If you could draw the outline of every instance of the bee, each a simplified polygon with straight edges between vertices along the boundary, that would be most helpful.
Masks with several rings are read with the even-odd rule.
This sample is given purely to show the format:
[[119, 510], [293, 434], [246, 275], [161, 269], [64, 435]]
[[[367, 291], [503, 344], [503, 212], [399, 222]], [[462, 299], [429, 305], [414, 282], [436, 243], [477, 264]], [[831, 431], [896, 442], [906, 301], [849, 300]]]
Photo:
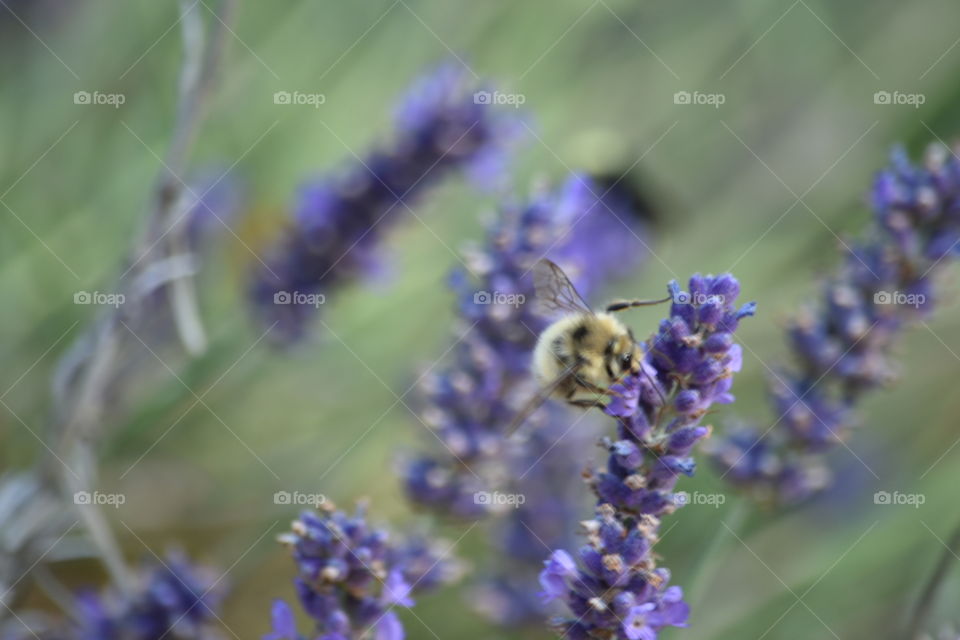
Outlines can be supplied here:
[[547, 259], [540, 259], [533, 268], [536, 299], [540, 311], [557, 317], [539, 336], [532, 356], [532, 372], [541, 390], [523, 406], [507, 430], [507, 435], [512, 434], [547, 398], [554, 397], [576, 407], [589, 408], [599, 405], [599, 397], [617, 395], [610, 387], [627, 375], [640, 373], [644, 353], [631, 331], [613, 314], [626, 309], [669, 302], [670, 297], [658, 300], [620, 300], [609, 303], [603, 312], [594, 312], [583, 299], [559, 266]]

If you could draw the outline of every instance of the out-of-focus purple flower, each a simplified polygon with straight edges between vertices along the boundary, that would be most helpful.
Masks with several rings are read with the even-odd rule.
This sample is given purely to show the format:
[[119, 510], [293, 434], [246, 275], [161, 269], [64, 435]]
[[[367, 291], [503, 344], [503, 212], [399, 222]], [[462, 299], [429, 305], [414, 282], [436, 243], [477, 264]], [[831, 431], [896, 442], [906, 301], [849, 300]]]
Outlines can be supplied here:
[[894, 152], [890, 166], [877, 175], [871, 195], [875, 223], [844, 257], [838, 271], [824, 283], [818, 303], [800, 311], [786, 331], [791, 352], [791, 368], [777, 373], [770, 393], [777, 418], [767, 430], [747, 426], [736, 428], [723, 439], [713, 443], [712, 457], [726, 478], [764, 500], [787, 503], [802, 500], [831, 483], [823, 455], [848, 438], [854, 425], [854, 409], [863, 394], [891, 380], [895, 368], [889, 357], [891, 345], [907, 323], [925, 317], [933, 308], [932, 278], [960, 249], [960, 160], [941, 145], [929, 148], [923, 166], [913, 166], [901, 149]]
[[673, 493], [679, 475], [692, 475], [695, 467], [690, 451], [711, 429], [700, 422], [712, 404], [732, 402], [731, 380], [742, 364], [740, 348], [732, 339], [741, 318], [754, 314], [754, 303], [735, 307], [740, 285], [731, 275], [691, 277], [688, 291], [682, 291], [675, 281], [668, 286], [673, 300], [670, 317], [661, 322], [658, 332], [644, 346], [643, 369], [612, 388], [619, 395], [604, 410], [617, 421], [616, 438], [601, 441], [609, 454], [605, 468], [586, 477], [599, 502], [593, 519], [584, 523], [587, 539], [574, 564], [571, 554], [556, 549], [546, 562], [540, 578], [545, 599], [561, 599], [571, 615], [555, 621], [556, 628], [570, 638], [594, 638], [655, 640], [663, 627], [686, 626], [689, 611], [679, 587], [667, 587], [670, 575], [666, 569], [658, 568], [652, 550], [663, 517], [686, 503], [682, 494]]
[[[390, 541], [386, 531], [369, 527], [364, 507], [360, 506], [353, 516], [329, 508], [320, 512], [305, 511], [293, 525], [291, 533], [281, 536], [281, 541], [288, 545], [298, 568], [295, 586], [301, 607], [314, 621], [321, 638], [352, 640], [368, 637], [372, 631], [378, 640], [403, 640], [403, 627], [392, 608], [414, 606], [413, 594], [425, 591], [458, 577], [457, 564], [433, 543], [421, 538], [398, 542]], [[272, 631], [263, 640], [300, 640], [290, 607], [282, 601], [274, 602], [272, 613]]]
[[406, 535], [403, 540], [390, 547], [389, 556], [389, 564], [400, 567], [400, 571], [393, 579], [398, 582], [400, 578], [406, 585], [415, 585], [418, 592], [430, 591], [437, 587], [458, 581], [461, 577], [464, 569], [462, 564], [450, 555], [450, 549], [445, 547], [442, 541], [430, 538], [425, 533]]
[[165, 637], [199, 639], [213, 637], [211, 628], [217, 618], [223, 594], [216, 577], [209, 570], [192, 566], [183, 554], [173, 551], [163, 562], [144, 571], [141, 577], [141, 583], [133, 593], [114, 594], [102, 596], [94, 592], [84, 592], [78, 596], [77, 603], [80, 619], [76, 628], [69, 636], [82, 640], [158, 640]]
[[[472, 592], [471, 603], [487, 616], [505, 625], [539, 622], [544, 610], [534, 591], [544, 543], [559, 546], [571, 541], [569, 523], [577, 517], [583, 492], [578, 475], [583, 447], [591, 442], [588, 425], [567, 434], [570, 414], [561, 404], [549, 403], [532, 416], [524, 438], [504, 439], [503, 432], [520, 407], [537, 390], [530, 374], [530, 359], [537, 337], [550, 321], [535, 311], [532, 265], [545, 256], [561, 265], [585, 297], [595, 295], [601, 282], [622, 275], [648, 255], [641, 212], [630, 210], [622, 193], [615, 188], [603, 191], [586, 176], [573, 175], [554, 192], [539, 188], [526, 203], [507, 203], [488, 231], [485, 245], [468, 251], [469, 274], [458, 270], [450, 280], [459, 302], [459, 332], [466, 334], [456, 343], [450, 365], [423, 380], [420, 418], [444, 445], [440, 453], [420, 456], [405, 466], [406, 488], [411, 500], [442, 515], [473, 519], [496, 512], [509, 514], [498, 528], [497, 545], [505, 559], [497, 572], [481, 582]], [[507, 509], [495, 499], [508, 480], [522, 475], [523, 503]]]
[[292, 340], [303, 336], [310, 316], [317, 310], [312, 296], [325, 295], [341, 284], [369, 272], [376, 267], [375, 247], [391, 223], [407, 215], [408, 205], [453, 171], [492, 166], [493, 159], [502, 155], [516, 125], [491, 104], [473, 99], [477, 86], [472, 77], [459, 66], [446, 65], [415, 82], [397, 110], [394, 139], [390, 145], [379, 148], [340, 173], [302, 186], [289, 230], [254, 275], [250, 290], [254, 305], [265, 322], [279, 322], [277, 334]]

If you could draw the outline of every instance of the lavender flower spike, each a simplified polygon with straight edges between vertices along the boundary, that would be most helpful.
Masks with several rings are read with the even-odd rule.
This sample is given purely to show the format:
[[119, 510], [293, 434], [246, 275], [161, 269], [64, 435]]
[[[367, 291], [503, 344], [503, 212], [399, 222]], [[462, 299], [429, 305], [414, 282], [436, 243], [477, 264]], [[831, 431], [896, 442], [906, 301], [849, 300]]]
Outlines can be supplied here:
[[[643, 258], [646, 249], [632, 232], [637, 219], [613, 193], [600, 196], [598, 187], [585, 177], [574, 174], [555, 191], [540, 189], [524, 204], [506, 204], [489, 231], [485, 245], [468, 253], [469, 269], [480, 277], [474, 281], [460, 270], [450, 279], [458, 300], [460, 325], [472, 328], [457, 345], [451, 364], [442, 371], [426, 377], [422, 389], [422, 421], [433, 428], [446, 447], [441, 456], [424, 456], [410, 463], [406, 470], [406, 489], [412, 501], [449, 515], [471, 518], [488, 513], [493, 505], [475, 501], [475, 492], [491, 490], [487, 475], [503, 475], [496, 472], [516, 443], [504, 441], [503, 430], [524, 400], [536, 391], [530, 373], [530, 356], [538, 335], [550, 322], [535, 310], [532, 265], [539, 259], [547, 256], [562, 266], [582, 294], [588, 297], [596, 291], [599, 277], [614, 277]], [[531, 418], [537, 427], [564, 420], [565, 412], [552, 404]]]
[[771, 394], [777, 419], [766, 433], [751, 427], [740, 427], [714, 446], [713, 457], [725, 476], [764, 500], [790, 502], [802, 499], [830, 484], [823, 455], [847, 438], [854, 424], [853, 411], [862, 395], [892, 379], [894, 367], [889, 359], [890, 348], [905, 325], [932, 312], [934, 302], [932, 279], [960, 250], [960, 161], [943, 146], [930, 147], [922, 167], [911, 165], [902, 150], [894, 153], [890, 167], [877, 175], [872, 193], [875, 223], [846, 256], [838, 271], [825, 283], [818, 303], [802, 311], [787, 329], [793, 367], [777, 375]]
[[[459, 565], [422, 538], [392, 544], [386, 532], [368, 526], [364, 507], [360, 506], [353, 516], [329, 508], [319, 513], [306, 511], [293, 523], [292, 532], [280, 537], [289, 546], [299, 569], [295, 585], [300, 605], [313, 620], [322, 640], [353, 640], [368, 637], [373, 631], [377, 640], [403, 640], [405, 631], [393, 607], [413, 607], [412, 595], [459, 578]], [[298, 640], [309, 637], [298, 634], [290, 605], [276, 600], [272, 610], [272, 631], [263, 640]]]
[[655, 640], [664, 626], [685, 626], [690, 611], [678, 586], [668, 587], [670, 571], [658, 567], [651, 549], [657, 538], [661, 517], [684, 505], [684, 495], [672, 492], [680, 475], [693, 475], [695, 465], [690, 451], [711, 429], [700, 422], [712, 404], [732, 402], [732, 375], [742, 367], [741, 349], [732, 339], [741, 318], [754, 314], [755, 304], [734, 307], [740, 285], [732, 276], [704, 277], [698, 275], [690, 278], [689, 291], [682, 291], [675, 282], [668, 287], [674, 300], [669, 318], [662, 321], [658, 333], [645, 344], [644, 369], [613, 388], [619, 394], [604, 410], [617, 421], [616, 438], [602, 441], [609, 454], [606, 468], [586, 476], [599, 501], [594, 518], [583, 523], [587, 539], [576, 560], [562, 549], [553, 552], [540, 576], [545, 600], [562, 599], [573, 616], [555, 621], [557, 630], [572, 640], [603, 639]]
[[374, 249], [390, 223], [404, 216], [409, 204], [456, 169], [484, 173], [497, 163], [514, 126], [492, 106], [475, 100], [473, 79], [459, 66], [446, 65], [415, 83], [396, 113], [394, 142], [376, 150], [340, 174], [306, 184], [301, 190], [290, 229], [268, 256], [265, 265], [255, 273], [249, 292], [264, 323], [278, 322], [278, 334], [292, 341], [304, 335], [310, 315], [316, 311], [315, 301], [342, 283], [370, 272], [376, 265]]
[[[545, 256], [560, 264], [588, 300], [597, 294], [600, 284], [632, 271], [647, 255], [648, 232], [641, 220], [645, 212], [635, 210], [623, 190], [614, 185], [605, 189], [586, 176], [572, 175], [560, 187], [548, 190], [539, 187], [526, 202], [506, 202], [489, 228], [484, 243], [467, 254], [473, 278], [459, 272], [450, 281], [458, 302], [459, 328], [471, 328], [455, 347], [451, 361], [440, 371], [424, 378], [419, 414], [445, 446], [416, 458], [405, 467], [406, 487], [410, 500], [441, 515], [474, 519], [481, 516], [510, 514], [496, 525], [495, 553], [468, 601], [485, 616], [504, 626], [539, 625], [546, 612], [535, 594], [544, 543], [556, 548], [576, 543], [568, 526], [586, 504], [579, 478], [582, 451], [593, 441], [588, 421], [569, 434], [570, 411], [553, 401], [534, 414], [522, 437], [505, 439], [502, 431], [536, 389], [530, 373], [530, 357], [538, 335], [550, 321], [534, 311], [534, 289], [531, 266]], [[492, 500], [483, 500], [497, 491], [522, 492], [526, 500], [516, 508], [503, 509]], [[522, 486], [510, 488], [507, 483], [523, 475]]]
[[210, 570], [191, 566], [182, 553], [170, 553], [163, 563], [143, 572], [142, 583], [136, 592], [104, 597], [92, 592], [81, 593], [76, 600], [80, 617], [79, 627], [67, 636], [79, 640], [157, 640], [170, 637], [198, 640], [213, 637], [211, 628], [217, 619], [224, 589], [217, 587], [219, 580]]

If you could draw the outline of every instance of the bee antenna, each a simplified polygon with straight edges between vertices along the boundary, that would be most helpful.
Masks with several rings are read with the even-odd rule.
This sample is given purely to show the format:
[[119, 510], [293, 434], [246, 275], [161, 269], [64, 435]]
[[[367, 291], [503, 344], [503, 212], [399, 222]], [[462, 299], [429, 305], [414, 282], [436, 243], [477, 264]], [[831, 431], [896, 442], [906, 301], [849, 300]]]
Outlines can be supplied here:
[[606, 308], [606, 312], [610, 313], [636, 307], [656, 305], [671, 301], [673, 299], [671, 295], [665, 298], [654, 300], [624, 300], [611, 302]]

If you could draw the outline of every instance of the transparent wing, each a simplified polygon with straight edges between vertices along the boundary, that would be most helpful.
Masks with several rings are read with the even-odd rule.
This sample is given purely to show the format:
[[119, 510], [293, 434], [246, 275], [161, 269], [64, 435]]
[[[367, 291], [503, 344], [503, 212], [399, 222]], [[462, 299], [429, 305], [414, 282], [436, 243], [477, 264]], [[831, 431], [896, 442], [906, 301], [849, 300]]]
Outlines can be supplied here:
[[578, 366], [570, 366], [564, 370], [553, 380], [542, 388], [524, 404], [504, 433], [505, 437], [511, 437], [519, 428], [561, 385], [572, 377], [576, 375]]
[[537, 308], [546, 315], [553, 315], [566, 312], [581, 313], [593, 313], [590, 308], [558, 265], [547, 259], [541, 259], [533, 266], [533, 273], [537, 302]]

